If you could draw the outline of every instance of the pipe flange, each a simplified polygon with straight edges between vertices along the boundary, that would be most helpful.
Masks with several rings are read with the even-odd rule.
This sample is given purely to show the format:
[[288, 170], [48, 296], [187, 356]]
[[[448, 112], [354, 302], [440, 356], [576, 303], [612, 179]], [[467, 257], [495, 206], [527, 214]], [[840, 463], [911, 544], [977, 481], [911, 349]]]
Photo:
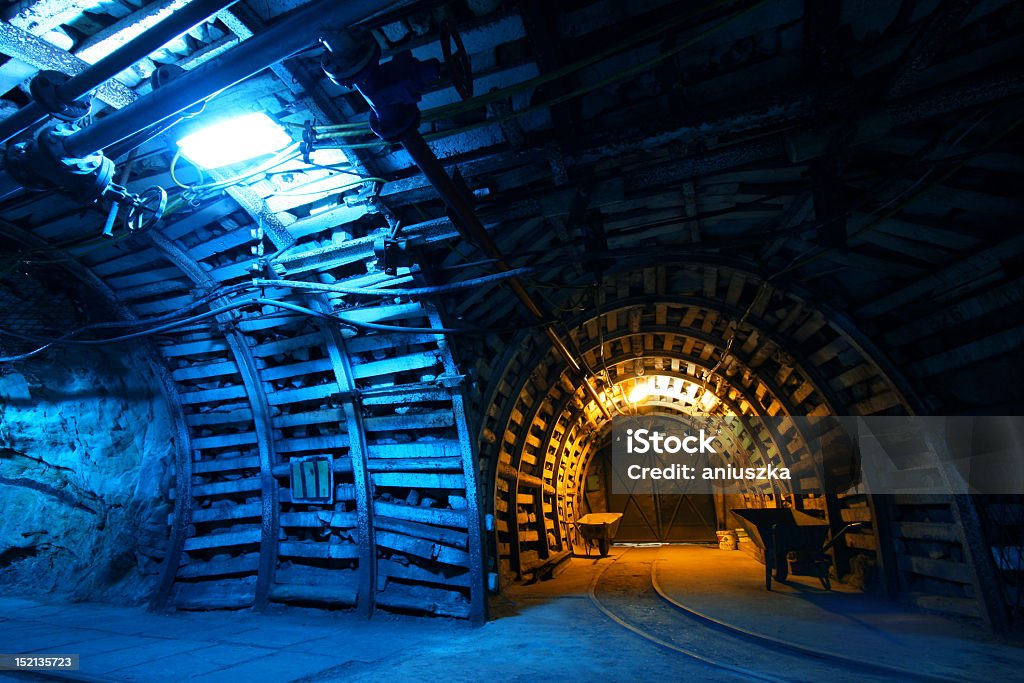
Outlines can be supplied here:
[[92, 95], [85, 95], [80, 100], [64, 101], [59, 92], [59, 88], [73, 78], [59, 71], [49, 70], [42, 70], [30, 81], [29, 88], [33, 100], [54, 117], [64, 121], [71, 122], [79, 121], [89, 115], [92, 105]]
[[331, 81], [343, 87], [350, 87], [365, 76], [368, 71], [376, 66], [381, 56], [381, 48], [372, 35], [347, 31], [328, 32], [319, 39], [326, 49], [321, 61], [321, 68]]
[[57, 189], [81, 201], [90, 202], [100, 198], [112, 183], [115, 168], [114, 163], [100, 152], [83, 157], [65, 157], [62, 140], [76, 131], [78, 127], [68, 123], [56, 123], [51, 126], [42, 128], [31, 141], [10, 146], [5, 154], [5, 168], [15, 180], [24, 187], [36, 189]]

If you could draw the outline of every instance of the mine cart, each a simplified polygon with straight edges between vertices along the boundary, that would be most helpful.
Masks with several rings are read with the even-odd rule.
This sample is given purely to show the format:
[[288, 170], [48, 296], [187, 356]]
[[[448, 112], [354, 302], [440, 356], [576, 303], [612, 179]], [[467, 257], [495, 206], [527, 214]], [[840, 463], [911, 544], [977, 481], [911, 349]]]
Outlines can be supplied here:
[[791, 572], [796, 575], [817, 576], [825, 590], [831, 590], [829, 572], [832, 562], [827, 552], [847, 531], [860, 527], [860, 523], [848, 524], [829, 541], [825, 542], [829, 534], [829, 525], [820, 519], [796, 510], [785, 508], [767, 509], [736, 509], [732, 510], [742, 521], [744, 527], [749, 535], [764, 553], [766, 590], [771, 590], [772, 577], [783, 582]]
[[597, 544], [601, 556], [607, 556], [609, 552], [611, 543], [617, 532], [623, 513], [589, 513], [576, 521], [576, 527], [584, 540], [588, 558], [592, 545]]

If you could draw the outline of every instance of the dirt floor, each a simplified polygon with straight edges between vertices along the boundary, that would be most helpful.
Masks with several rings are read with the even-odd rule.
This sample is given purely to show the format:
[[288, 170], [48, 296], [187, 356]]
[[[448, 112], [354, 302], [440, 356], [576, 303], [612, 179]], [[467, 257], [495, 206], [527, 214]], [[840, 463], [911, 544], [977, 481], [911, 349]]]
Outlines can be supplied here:
[[[825, 594], [816, 580], [797, 577], [768, 594], [763, 588], [763, 568], [744, 554], [697, 546], [615, 547], [610, 558], [575, 558], [555, 580], [512, 587], [492, 601], [492, 621], [478, 629], [450, 620], [426, 620], [381, 614], [368, 623], [343, 613], [291, 610], [281, 613], [232, 612], [155, 614], [107, 605], [54, 603], [14, 598], [0, 598], [0, 650], [11, 653], [80, 653], [82, 667], [73, 679], [129, 681], [367, 681], [392, 680], [500, 681], [576, 680], [609, 681], [677, 680], [692, 676], [703, 681], [748, 680], [836, 681], [907, 680], [1011, 680], [1024, 668], [1024, 650], [1014, 641], [988, 638], [976, 624], [917, 612], [843, 588]], [[0, 674], [2, 678], [26, 680], [25, 674]]]

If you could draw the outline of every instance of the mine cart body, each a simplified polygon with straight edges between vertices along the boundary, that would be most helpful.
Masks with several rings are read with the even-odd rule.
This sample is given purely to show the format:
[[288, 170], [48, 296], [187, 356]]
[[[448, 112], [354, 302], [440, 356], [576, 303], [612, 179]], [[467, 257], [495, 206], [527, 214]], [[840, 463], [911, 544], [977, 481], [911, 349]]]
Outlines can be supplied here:
[[830, 543], [825, 543], [830, 529], [827, 523], [810, 515], [788, 508], [770, 509], [733, 509], [749, 535], [764, 552], [766, 589], [771, 590], [772, 577], [779, 581], [784, 581], [792, 568], [793, 574], [817, 576], [826, 590], [830, 590], [829, 570], [832, 563], [826, 552], [837, 539], [851, 527], [844, 528]]
[[617, 532], [623, 513], [589, 513], [576, 521], [577, 530], [584, 539], [588, 557], [591, 545], [597, 543], [601, 557], [609, 554], [611, 543]]

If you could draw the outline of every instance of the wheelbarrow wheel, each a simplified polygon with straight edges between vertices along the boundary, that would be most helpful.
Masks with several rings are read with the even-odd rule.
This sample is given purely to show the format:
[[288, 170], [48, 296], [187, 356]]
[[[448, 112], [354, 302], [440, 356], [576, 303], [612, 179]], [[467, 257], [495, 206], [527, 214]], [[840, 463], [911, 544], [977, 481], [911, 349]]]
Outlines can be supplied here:
[[772, 577], [772, 571], [771, 560], [766, 557], [765, 566], [765, 586], [767, 591], [771, 591]]
[[607, 556], [610, 551], [610, 540], [606, 535], [602, 535], [599, 541], [599, 548], [601, 556]]

